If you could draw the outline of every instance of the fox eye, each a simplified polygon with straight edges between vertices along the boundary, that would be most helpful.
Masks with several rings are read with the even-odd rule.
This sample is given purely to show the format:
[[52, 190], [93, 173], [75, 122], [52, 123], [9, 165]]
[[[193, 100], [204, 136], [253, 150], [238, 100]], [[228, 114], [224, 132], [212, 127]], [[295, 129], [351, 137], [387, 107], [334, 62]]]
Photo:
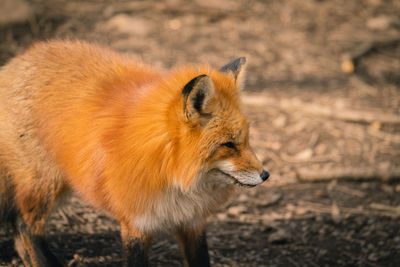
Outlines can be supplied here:
[[236, 145], [232, 142], [226, 142], [228, 143], [224, 143], [221, 145], [232, 149], [236, 149]]

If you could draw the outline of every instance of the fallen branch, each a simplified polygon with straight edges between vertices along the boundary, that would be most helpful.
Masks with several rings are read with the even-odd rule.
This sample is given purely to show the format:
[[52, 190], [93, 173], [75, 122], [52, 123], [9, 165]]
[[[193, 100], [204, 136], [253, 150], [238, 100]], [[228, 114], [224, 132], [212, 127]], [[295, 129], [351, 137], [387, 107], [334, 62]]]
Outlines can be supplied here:
[[298, 180], [304, 182], [317, 182], [328, 181], [337, 179], [348, 180], [364, 180], [381, 179], [385, 181], [389, 181], [394, 180], [400, 178], [400, 168], [396, 168], [388, 169], [364, 168], [347, 168], [333, 169], [327, 170], [301, 169], [297, 170]]
[[375, 203], [373, 203], [369, 206], [372, 210], [358, 207], [356, 208], [342, 207], [338, 207], [336, 203], [334, 203], [331, 205], [326, 205], [319, 203], [312, 202], [306, 201], [299, 201], [297, 205], [293, 205], [292, 210], [300, 215], [307, 213], [305, 212], [310, 212], [320, 214], [330, 214], [333, 216], [339, 216], [339, 214], [351, 214], [355, 215], [359, 214], [366, 215], [376, 214], [381, 216], [385, 216], [397, 218], [400, 216], [399, 208]]
[[300, 111], [312, 115], [327, 117], [335, 119], [348, 121], [370, 123], [377, 122], [389, 124], [400, 124], [400, 116], [397, 114], [374, 111], [362, 110], [353, 110], [319, 105], [319, 104], [303, 102], [296, 99], [286, 99], [278, 100], [270, 98], [264, 95], [256, 94], [247, 94], [242, 97], [243, 104], [250, 106], [261, 106], [266, 107], [271, 106], [290, 111]]
[[288, 203], [285, 208], [287, 212], [276, 212], [272, 211], [258, 215], [252, 214], [241, 214], [235, 219], [226, 218], [220, 219], [226, 222], [237, 223], [257, 223], [261, 222], [269, 224], [272, 224], [277, 221], [292, 219], [299, 219], [297, 220], [314, 218], [316, 214], [329, 215], [339, 220], [343, 214], [362, 215], [370, 216], [372, 214], [380, 216], [386, 216], [396, 218], [400, 217], [400, 208], [395, 206], [389, 206], [372, 202], [369, 209], [366, 207], [339, 207], [334, 201], [331, 205], [327, 205], [320, 203], [300, 200], [296, 204]]
[[371, 210], [372, 209], [383, 211], [391, 212], [395, 214], [397, 214], [397, 216], [400, 216], [400, 206], [390, 206], [382, 204], [376, 203], [371, 203], [370, 206]]

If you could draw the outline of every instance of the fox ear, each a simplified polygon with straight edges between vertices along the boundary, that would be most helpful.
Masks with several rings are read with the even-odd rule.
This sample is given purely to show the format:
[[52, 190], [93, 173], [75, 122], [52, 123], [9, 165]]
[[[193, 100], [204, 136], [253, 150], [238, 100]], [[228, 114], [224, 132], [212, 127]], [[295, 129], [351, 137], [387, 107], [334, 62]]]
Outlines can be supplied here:
[[241, 90], [243, 89], [244, 85], [244, 78], [246, 62], [246, 58], [245, 57], [242, 57], [235, 59], [230, 62], [219, 69], [219, 71], [227, 73], [233, 76], [235, 80], [236, 86]]
[[196, 121], [196, 118], [209, 117], [211, 110], [210, 103], [214, 96], [215, 92], [215, 88], [213, 83], [208, 76], [203, 74], [194, 78], [185, 85], [182, 91], [182, 93], [184, 100], [184, 110], [186, 117], [189, 121]]

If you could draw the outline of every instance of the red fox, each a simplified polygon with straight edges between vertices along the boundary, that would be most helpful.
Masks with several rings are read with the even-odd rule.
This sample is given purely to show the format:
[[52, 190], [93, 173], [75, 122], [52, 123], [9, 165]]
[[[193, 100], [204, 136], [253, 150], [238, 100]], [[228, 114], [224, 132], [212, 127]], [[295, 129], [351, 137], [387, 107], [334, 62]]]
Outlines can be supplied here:
[[181, 243], [187, 266], [209, 266], [209, 256], [204, 228], [207, 219], [228, 197], [235, 185], [250, 187], [260, 184], [270, 176], [249, 147], [248, 125], [240, 109], [239, 92], [242, 88], [246, 60], [243, 56], [218, 69], [188, 66], [165, 72], [155, 70], [139, 62], [105, 48], [79, 41], [50, 41], [36, 44], [1, 68], [0, 73], [0, 215], [13, 226], [16, 250], [26, 266], [62, 266], [45, 241], [43, 230], [44, 221], [56, 200], [71, 189], [91, 204], [104, 210], [119, 220], [127, 266], [148, 266], [147, 252], [152, 234], [162, 231], [171, 231]]

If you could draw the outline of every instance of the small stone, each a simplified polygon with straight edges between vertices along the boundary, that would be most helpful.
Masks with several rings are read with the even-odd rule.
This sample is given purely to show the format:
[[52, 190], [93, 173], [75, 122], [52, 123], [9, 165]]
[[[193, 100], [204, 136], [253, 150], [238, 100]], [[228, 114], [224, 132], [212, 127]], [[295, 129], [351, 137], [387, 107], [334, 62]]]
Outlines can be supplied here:
[[278, 229], [277, 231], [269, 235], [268, 239], [269, 243], [276, 244], [282, 244], [287, 243], [290, 239], [290, 238], [286, 231], [282, 230], [283, 229]]
[[385, 30], [389, 28], [394, 22], [394, 19], [388, 16], [383, 16], [385, 15], [381, 16], [380, 16], [368, 19], [366, 25], [367, 23], [367, 27], [372, 30]]
[[173, 19], [171, 20], [170, 20], [168, 24], [169, 25], [169, 29], [170, 28], [173, 30], [179, 30], [177, 29], [181, 28], [182, 24], [181, 20], [177, 19]]
[[246, 211], [248, 209], [243, 205], [236, 205], [238, 206], [233, 206], [228, 209], [228, 214], [233, 216], [237, 216], [242, 213]]
[[216, 216], [219, 221], [222, 221], [227, 219], [227, 217], [226, 213], [218, 213]]
[[346, 59], [341, 62], [341, 70], [345, 73], [349, 74], [354, 72], [355, 67], [353, 61], [350, 59]]
[[331, 212], [332, 220], [337, 224], [341, 222], [342, 220], [342, 218], [339, 207], [338, 206], [336, 203], [337, 202], [333, 202], [332, 206], [331, 207]]
[[369, 262], [370, 261], [376, 262], [379, 258], [376, 252], [375, 254], [374, 252], [370, 254], [369, 254], [367, 258], [368, 258]]
[[293, 212], [287, 212], [284, 214], [284, 218], [287, 220], [291, 219], [293, 216]]
[[375, 121], [373, 122], [372, 122], [370, 126], [371, 128], [372, 129], [376, 131], [379, 131], [380, 130], [382, 126], [380, 122], [376, 121]]
[[313, 150], [309, 148], [306, 149], [296, 154], [295, 157], [298, 160], [307, 160], [311, 158], [313, 154]]

